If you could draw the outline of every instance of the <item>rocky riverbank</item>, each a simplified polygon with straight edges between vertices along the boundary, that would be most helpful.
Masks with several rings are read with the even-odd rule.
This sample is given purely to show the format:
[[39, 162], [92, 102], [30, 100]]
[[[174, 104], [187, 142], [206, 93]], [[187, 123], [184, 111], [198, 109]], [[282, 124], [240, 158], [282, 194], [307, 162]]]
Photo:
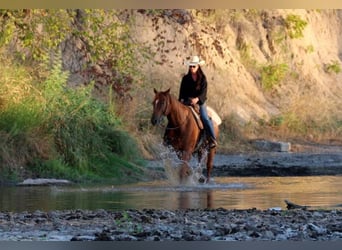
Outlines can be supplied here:
[[313, 152], [304, 152], [292, 153], [274, 152], [270, 153], [260, 152], [259, 153], [247, 154], [218, 155], [215, 157], [213, 175], [216, 176], [301, 176], [324, 175], [342, 175], [342, 152], [323, 152], [319, 153]]
[[[244, 210], [209, 209], [193, 209], [175, 210], [151, 209], [115, 211], [101, 210], [92, 211], [84, 210], [47, 211], [23, 212], [17, 213], [0, 211], [0, 240], [19, 241], [92, 241], [99, 240], [108, 241], [237, 241], [342, 241], [342, 210], [313, 210], [306, 208], [283, 210], [276, 208], [265, 210], [250, 209]], [[213, 174], [217, 176], [250, 175], [278, 175], [283, 176], [294, 175], [341, 174], [342, 164], [342, 152], [339, 148], [334, 151], [314, 152], [262, 152], [251, 154], [217, 155], [215, 159]], [[152, 169], [159, 169], [158, 164], [154, 165]]]
[[146, 209], [142, 210], [109, 211], [103, 210], [92, 211], [76, 210], [43, 212], [39, 211], [31, 213], [26, 212], [18, 213], [0, 212], [0, 240], [23, 240], [46, 241], [88, 241], [99, 240], [108, 241], [112, 240], [120, 241], [242, 241], [323, 241], [342, 240], [342, 211], [338, 210], [324, 211], [299, 209], [278, 211], [274, 210], [258, 210], [254, 209], [244, 210], [231, 210], [221, 209], [209, 210], [205, 209], [175, 210], [163, 210]]

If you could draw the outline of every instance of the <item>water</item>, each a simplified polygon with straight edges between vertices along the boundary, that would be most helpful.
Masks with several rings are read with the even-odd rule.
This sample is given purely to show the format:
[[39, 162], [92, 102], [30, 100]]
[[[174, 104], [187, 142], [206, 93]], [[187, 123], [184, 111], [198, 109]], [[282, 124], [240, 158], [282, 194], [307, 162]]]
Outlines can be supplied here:
[[41, 210], [45, 211], [71, 209], [87, 209], [91, 210], [100, 209], [118, 210], [125, 209], [138, 209], [151, 208], [160, 209], [213, 208], [242, 209], [255, 208], [259, 209], [278, 208], [286, 209], [285, 199], [301, 205], [315, 206], [315, 208], [331, 209], [342, 203], [342, 176], [312, 176], [308, 177], [233, 177], [215, 177], [213, 183], [184, 186], [175, 185], [168, 180], [164, 180], [140, 183], [132, 185], [112, 186], [100, 186], [44, 187], [10, 187], [0, 188], [0, 211], [12, 211], [16, 212]]
[[207, 208], [246, 209], [253, 208], [262, 209], [277, 208], [286, 209], [285, 199], [295, 203], [321, 209], [342, 209], [338, 204], [342, 204], [342, 176], [275, 177], [216, 177], [208, 184], [199, 184], [197, 180], [201, 177], [205, 164], [207, 155], [203, 156], [199, 163], [194, 159], [188, 164], [193, 170], [193, 174], [185, 184], [179, 186], [178, 167], [182, 163], [172, 149], [160, 145], [159, 159], [168, 179], [139, 183], [132, 185], [110, 186], [79, 186], [59, 187], [55, 186], [49, 187], [10, 187], [0, 188], [0, 211], [12, 211], [16, 212], [40, 210], [44, 211], [74, 209], [86, 209], [90, 210], [103, 209], [113, 210], [153, 208], [158, 209], [202, 209]]

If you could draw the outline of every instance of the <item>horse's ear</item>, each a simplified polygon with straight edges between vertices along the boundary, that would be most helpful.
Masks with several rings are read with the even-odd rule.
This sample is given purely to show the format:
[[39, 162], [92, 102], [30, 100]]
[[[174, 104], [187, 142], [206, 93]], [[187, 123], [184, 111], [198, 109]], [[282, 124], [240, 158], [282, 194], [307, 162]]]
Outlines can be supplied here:
[[154, 88], [154, 92], [156, 95], [158, 91]]
[[163, 93], [168, 94], [170, 93], [170, 89], [172, 88], [170, 88]]

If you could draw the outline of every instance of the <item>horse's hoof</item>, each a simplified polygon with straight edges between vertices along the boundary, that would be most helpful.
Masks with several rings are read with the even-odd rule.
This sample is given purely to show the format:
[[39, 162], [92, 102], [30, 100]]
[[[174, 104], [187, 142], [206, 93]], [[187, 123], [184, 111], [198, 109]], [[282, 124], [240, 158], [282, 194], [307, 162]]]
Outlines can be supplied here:
[[189, 165], [185, 162], [183, 162], [180, 167], [179, 174], [181, 178], [185, 178], [189, 177], [192, 173], [192, 170]]
[[201, 176], [198, 181], [198, 182], [202, 184], [206, 182], [206, 178], [203, 176]]

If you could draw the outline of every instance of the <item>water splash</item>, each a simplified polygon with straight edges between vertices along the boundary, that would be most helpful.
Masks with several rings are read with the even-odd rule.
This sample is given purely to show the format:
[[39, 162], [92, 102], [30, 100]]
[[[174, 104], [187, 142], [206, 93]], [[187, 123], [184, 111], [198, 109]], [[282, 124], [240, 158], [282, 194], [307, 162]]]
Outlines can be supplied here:
[[179, 173], [180, 167], [185, 161], [180, 160], [177, 155], [175, 151], [172, 147], [166, 147], [161, 144], [159, 148], [159, 156], [166, 173], [167, 179], [170, 184], [176, 186], [180, 185], [189, 186], [196, 186], [202, 183], [200, 180], [206, 180], [202, 173], [203, 171], [203, 167], [205, 164], [207, 157], [207, 152], [203, 154], [200, 160], [198, 161], [197, 157], [193, 157], [188, 164], [192, 171], [192, 174], [187, 178], [186, 182], [180, 183]]

